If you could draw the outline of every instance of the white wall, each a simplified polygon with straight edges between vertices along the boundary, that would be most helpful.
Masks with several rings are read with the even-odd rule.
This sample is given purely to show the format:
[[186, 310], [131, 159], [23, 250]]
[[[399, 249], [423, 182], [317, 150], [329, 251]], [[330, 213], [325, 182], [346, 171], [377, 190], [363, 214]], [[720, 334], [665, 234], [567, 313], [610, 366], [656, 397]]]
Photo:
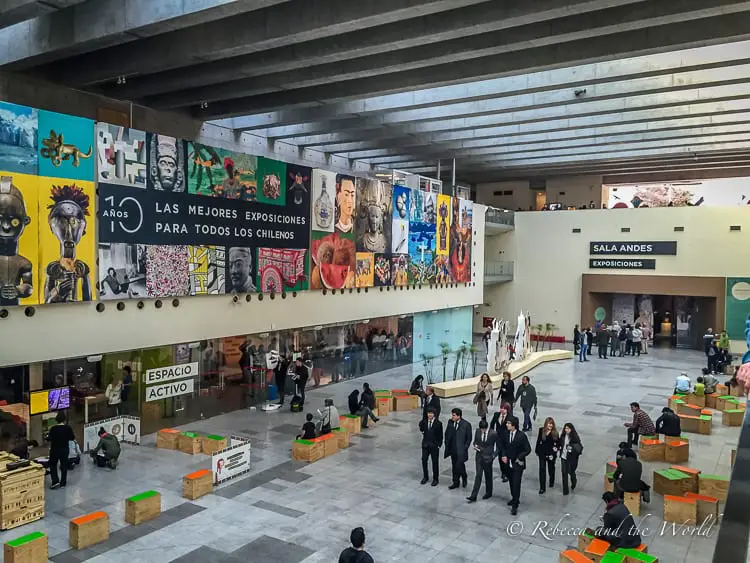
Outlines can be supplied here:
[[[510, 181], [506, 182], [495, 182], [478, 184], [476, 188], [476, 200], [481, 203], [493, 207], [515, 211], [519, 208], [526, 210], [534, 203], [533, 192], [530, 190], [528, 181]], [[496, 192], [506, 192], [511, 191], [512, 195], [495, 195]]]
[[593, 200], [597, 208], [601, 208], [601, 203], [606, 200], [602, 199], [602, 176], [564, 176], [546, 179], [547, 203], [561, 203], [567, 206], [573, 206], [577, 207], [586, 206]]
[[[750, 214], [746, 208], [689, 207], [682, 208], [570, 211], [527, 213], [516, 213], [514, 231], [496, 239], [499, 244], [507, 244], [506, 255], [515, 262], [514, 281], [487, 292], [484, 300], [493, 302], [492, 311], [498, 316], [515, 319], [521, 307], [530, 311], [533, 323], [554, 323], [564, 332], [580, 321], [582, 273], [597, 273], [619, 275], [747, 276], [750, 259]], [[656, 270], [589, 270], [589, 241], [678, 241], [677, 256], [656, 256]], [[742, 232], [729, 232], [729, 225], [742, 225]], [[630, 227], [631, 233], [621, 233], [621, 227]], [[673, 232], [676, 226], [685, 227], [684, 232]], [[581, 228], [580, 234], [571, 233], [573, 228]]]
[[472, 281], [468, 288], [464, 283], [455, 288], [390, 289], [370, 288], [367, 293], [357, 291], [323, 295], [318, 291], [300, 291], [295, 299], [290, 292], [285, 300], [279, 295], [273, 300], [266, 294], [261, 302], [255, 294], [249, 304], [243, 297], [235, 304], [231, 295], [186, 297], [180, 299], [179, 308], [172, 307], [172, 299], [164, 298], [162, 309], [155, 309], [155, 299], [144, 300], [145, 307], [139, 311], [134, 300], [126, 301], [124, 311], [117, 311], [116, 302], [105, 302], [106, 308], [103, 313], [96, 312], [96, 303], [47, 305], [36, 307], [34, 317], [25, 317], [23, 307], [9, 308], [10, 316], [0, 321], [0, 366], [12, 365], [166, 345], [236, 335], [261, 333], [267, 331], [321, 325], [432, 310], [476, 305], [483, 302], [484, 243], [486, 206], [475, 204], [473, 218], [474, 237]]

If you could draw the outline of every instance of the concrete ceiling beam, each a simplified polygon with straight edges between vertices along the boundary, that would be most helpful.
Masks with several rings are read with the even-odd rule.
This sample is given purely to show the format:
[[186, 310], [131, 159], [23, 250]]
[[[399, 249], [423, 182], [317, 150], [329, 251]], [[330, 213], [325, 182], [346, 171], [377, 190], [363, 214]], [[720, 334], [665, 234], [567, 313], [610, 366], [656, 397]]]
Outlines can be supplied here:
[[47, 0], [43, 1], [37, 0], [0, 0], [0, 30], [7, 27], [80, 3], [86, 0]]

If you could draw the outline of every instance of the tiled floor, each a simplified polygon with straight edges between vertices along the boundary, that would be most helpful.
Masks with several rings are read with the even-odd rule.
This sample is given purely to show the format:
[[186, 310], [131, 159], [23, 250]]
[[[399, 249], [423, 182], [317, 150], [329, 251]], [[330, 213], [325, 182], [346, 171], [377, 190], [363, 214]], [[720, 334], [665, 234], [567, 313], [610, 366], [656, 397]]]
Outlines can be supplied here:
[[[575, 538], [549, 532], [556, 522], [563, 531], [597, 524], [604, 506], [600, 500], [605, 464], [625, 435], [622, 423], [630, 419], [628, 402], [639, 401], [655, 418], [666, 402], [676, 374], [685, 369], [694, 377], [704, 362], [701, 354], [688, 351], [654, 350], [646, 357], [590, 361], [587, 365], [570, 361], [543, 365], [530, 373], [540, 397], [538, 422], [551, 415], [558, 423], [575, 422], [585, 446], [579, 469], [579, 486], [573, 495], [563, 498], [559, 485], [539, 497], [536, 459], [532, 459], [524, 481], [520, 515], [512, 517], [506, 504], [509, 489], [496, 478], [494, 499], [466, 504], [467, 490], [448, 491], [450, 469], [442, 459], [440, 487], [420, 486], [418, 413], [393, 413], [362, 436], [353, 438], [351, 448], [309, 466], [290, 461], [290, 441], [304, 416], [288, 412], [241, 411], [187, 425], [183, 428], [216, 434], [249, 434], [253, 445], [251, 473], [194, 502], [181, 498], [181, 475], [209, 466], [207, 457], [155, 449], [153, 435], [138, 447], [126, 446], [117, 472], [96, 469], [86, 462], [70, 474], [67, 489], [47, 492], [47, 516], [41, 521], [0, 534], [1, 542], [38, 530], [49, 534], [51, 560], [57, 563], [81, 561], [123, 563], [178, 561], [188, 563], [234, 562], [332, 563], [347, 544], [350, 528], [361, 524], [367, 530], [367, 546], [376, 561], [441, 562], [496, 562], [552, 563]], [[646, 542], [662, 563], [710, 562], [717, 530], [698, 536], [673, 536], [671, 530], [662, 533], [662, 498], [653, 494], [651, 505], [643, 508], [642, 525], [650, 530]], [[691, 435], [689, 465], [710, 473], [728, 475], [730, 451], [736, 441], [739, 429], [724, 427], [716, 414], [713, 436]], [[110, 541], [78, 552], [68, 548], [68, 519], [99, 509], [110, 514], [112, 531]], [[133, 528], [124, 522], [124, 498], [152, 488], [162, 494], [164, 512], [158, 519]], [[343, 412], [347, 394], [364, 380], [355, 380], [308, 392], [308, 411], [318, 408], [330, 396]], [[405, 388], [411, 380], [411, 365], [392, 369], [365, 378], [375, 388]], [[473, 426], [478, 421], [470, 397], [444, 401], [443, 412], [461, 406]], [[652, 470], [667, 464], [647, 463], [646, 479], [650, 482]], [[467, 465], [473, 479], [473, 465]]]

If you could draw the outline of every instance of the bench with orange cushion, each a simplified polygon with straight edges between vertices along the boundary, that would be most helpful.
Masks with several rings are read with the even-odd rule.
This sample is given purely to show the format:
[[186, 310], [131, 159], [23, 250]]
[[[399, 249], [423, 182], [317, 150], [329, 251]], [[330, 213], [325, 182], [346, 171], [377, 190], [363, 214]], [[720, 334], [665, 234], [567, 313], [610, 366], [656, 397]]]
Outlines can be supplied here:
[[574, 549], [569, 549], [560, 553], [559, 563], [592, 563], [593, 560], [583, 554], [579, 551]]
[[657, 439], [641, 439], [639, 442], [639, 458], [643, 461], [664, 461], [665, 451], [665, 443]]
[[685, 525], [695, 525], [697, 520], [697, 499], [682, 496], [664, 495], [664, 518], [665, 522], [672, 522]]
[[704, 495], [693, 493], [686, 493], [685, 497], [695, 499], [697, 503], [697, 524], [701, 526], [704, 522], [708, 525], [718, 522], [719, 512], [719, 503], [717, 498], [706, 495]]
[[596, 563], [600, 561], [610, 549], [611, 545], [605, 540], [598, 538], [594, 538], [584, 552], [584, 555]]
[[75, 549], [83, 549], [89, 546], [108, 540], [110, 533], [110, 525], [109, 516], [104, 511], [99, 511], [73, 518], [70, 522], [69, 529], [69, 545]]
[[683, 466], [677, 465], [671, 465], [670, 469], [679, 471], [690, 476], [689, 484], [689, 488], [684, 492], [689, 492], [698, 493], [699, 483], [699, 479], [701, 472], [700, 470]]
[[182, 496], [190, 500], [194, 500], [212, 492], [213, 488], [213, 472], [205, 468], [183, 476]]

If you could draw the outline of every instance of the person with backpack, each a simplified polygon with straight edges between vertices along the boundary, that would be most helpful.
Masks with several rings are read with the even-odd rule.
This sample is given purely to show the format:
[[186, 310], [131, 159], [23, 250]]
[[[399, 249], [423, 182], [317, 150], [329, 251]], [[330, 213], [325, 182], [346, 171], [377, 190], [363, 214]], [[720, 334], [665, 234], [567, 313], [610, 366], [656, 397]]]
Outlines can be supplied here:
[[577, 485], [577, 479], [576, 472], [580, 455], [582, 455], [583, 447], [579, 436], [573, 424], [569, 422], [564, 424], [562, 437], [560, 439], [560, 454], [563, 495], [565, 496], [569, 494], [568, 482], [570, 478], [570, 490], [574, 491]]
[[351, 547], [348, 547], [342, 551], [338, 559], [338, 563], [374, 563], [373, 559], [367, 551], [365, 551], [365, 533], [363, 527], [357, 527], [352, 530], [350, 536]]
[[318, 409], [317, 411], [319, 419], [319, 434], [322, 435], [329, 434], [335, 428], [339, 428], [339, 413], [333, 402], [332, 398], [325, 399], [323, 409]]

